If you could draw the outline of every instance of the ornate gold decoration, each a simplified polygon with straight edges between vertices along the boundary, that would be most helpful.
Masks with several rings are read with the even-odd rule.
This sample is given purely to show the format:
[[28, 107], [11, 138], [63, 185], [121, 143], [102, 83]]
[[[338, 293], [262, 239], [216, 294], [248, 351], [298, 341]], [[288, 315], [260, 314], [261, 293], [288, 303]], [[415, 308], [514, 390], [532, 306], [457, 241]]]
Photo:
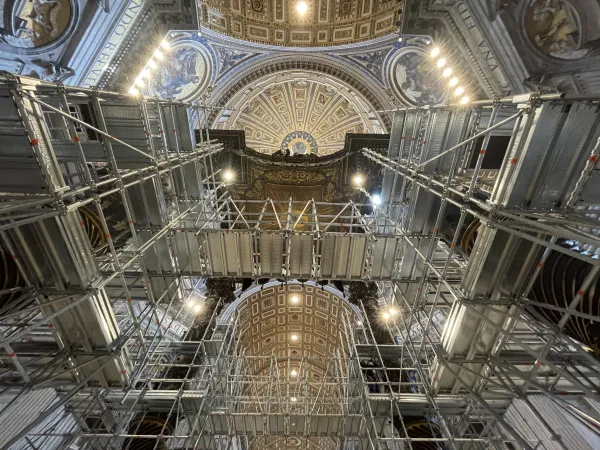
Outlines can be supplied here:
[[[287, 358], [293, 363], [307, 364], [308, 376], [324, 377], [326, 370], [325, 363], [328, 358], [346, 355], [346, 350], [341, 339], [345, 320], [356, 321], [355, 313], [345, 301], [329, 292], [313, 286], [289, 285], [282, 285], [264, 289], [250, 296], [241, 303], [238, 309], [239, 319], [239, 350], [249, 356], [266, 356], [276, 355], [286, 359], [281, 361], [281, 377], [287, 377]], [[255, 360], [251, 373], [256, 375], [263, 374], [272, 366], [269, 358]], [[292, 295], [299, 298], [298, 304], [290, 301]], [[309, 357], [306, 361], [302, 363], [302, 357]], [[296, 335], [298, 339], [292, 340], [291, 335]]]
[[262, 153], [272, 154], [281, 151], [283, 145], [287, 150], [293, 138], [304, 138], [306, 147], [313, 151], [318, 147], [318, 155], [328, 155], [343, 149], [346, 133], [377, 132], [364, 112], [368, 107], [355, 93], [326, 77], [302, 73], [291, 73], [282, 80], [269, 77], [256, 83], [232, 99], [233, 113], [217, 126], [224, 129], [244, 129], [247, 146]]
[[295, 46], [325, 46], [346, 44], [370, 39], [391, 33], [396, 29], [400, 11], [403, 4], [403, 0], [335, 0], [307, 1], [308, 11], [301, 16], [296, 10], [297, 0], [275, 0], [271, 1], [261, 0], [208, 0], [203, 5], [202, 17], [206, 25], [211, 29], [243, 39], [276, 45]]

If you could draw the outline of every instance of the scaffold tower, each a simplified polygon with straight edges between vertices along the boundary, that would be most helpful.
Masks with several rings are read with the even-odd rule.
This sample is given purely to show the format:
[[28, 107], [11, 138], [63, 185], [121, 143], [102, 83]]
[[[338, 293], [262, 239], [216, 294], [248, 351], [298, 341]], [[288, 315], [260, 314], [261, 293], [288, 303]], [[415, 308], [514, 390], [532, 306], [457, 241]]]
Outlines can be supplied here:
[[[359, 154], [383, 171], [382, 191], [376, 198], [356, 176], [353, 185], [371, 202], [240, 200], [230, 194], [235, 177], [225, 164], [223, 144], [210, 137], [207, 106], [159, 101], [5, 75], [0, 77], [0, 234], [4, 282], [0, 291], [0, 450], [19, 449], [119, 450], [200, 449], [210, 450], [303, 449], [377, 450], [463, 449], [486, 450], [586, 448], [600, 428], [599, 296], [600, 120], [598, 100], [537, 93], [460, 105], [432, 106], [390, 111], [391, 134], [387, 152], [364, 147]], [[339, 285], [325, 285], [324, 280], [366, 284], [377, 299], [378, 308]], [[287, 336], [274, 351], [266, 328], [270, 319]], [[317, 313], [307, 336], [302, 318], [314, 309]], [[310, 336], [311, 341], [297, 353], [293, 344]], [[215, 287], [231, 286], [232, 299]], [[499, 158], [495, 142], [507, 142]], [[458, 211], [451, 227], [447, 217]], [[252, 280], [241, 289], [239, 279]]]

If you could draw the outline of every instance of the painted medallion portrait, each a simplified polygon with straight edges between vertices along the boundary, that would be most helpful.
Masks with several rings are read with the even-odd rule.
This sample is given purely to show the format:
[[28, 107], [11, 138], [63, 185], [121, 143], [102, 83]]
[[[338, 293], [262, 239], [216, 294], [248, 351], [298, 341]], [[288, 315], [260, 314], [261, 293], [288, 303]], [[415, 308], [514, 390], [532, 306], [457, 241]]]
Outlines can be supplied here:
[[588, 55], [596, 47], [596, 42], [600, 37], [600, 5], [597, 0], [581, 0], [577, 1], [559, 0], [533, 0], [526, 10], [525, 15], [525, 31], [530, 41], [540, 52], [559, 59], [579, 59]]
[[446, 83], [444, 78], [440, 76], [439, 69], [436, 68], [432, 59], [423, 50], [414, 47], [410, 47], [401, 50], [394, 56], [390, 65], [390, 83], [395, 93], [400, 97], [414, 105], [438, 104], [442, 102], [445, 96]]
[[210, 75], [210, 68], [207, 56], [203, 50], [196, 44], [190, 41], [183, 41], [166, 50], [161, 50], [159, 54], [155, 56], [157, 66], [152, 72], [148, 88], [149, 95], [159, 97], [166, 100], [179, 101], [188, 101], [194, 99], [206, 88]]
[[15, 47], [28, 48], [32, 48], [41, 47], [50, 44], [58, 39], [68, 27], [72, 13], [72, 8], [70, 0], [21, 0], [16, 2], [13, 11], [12, 29], [11, 32], [3, 34], [2, 38], [6, 43]]

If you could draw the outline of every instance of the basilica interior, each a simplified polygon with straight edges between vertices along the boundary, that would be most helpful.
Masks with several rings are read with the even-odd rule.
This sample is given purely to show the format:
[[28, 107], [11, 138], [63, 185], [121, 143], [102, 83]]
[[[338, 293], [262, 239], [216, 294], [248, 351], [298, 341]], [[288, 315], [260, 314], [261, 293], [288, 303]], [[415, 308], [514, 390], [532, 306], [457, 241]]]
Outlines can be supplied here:
[[0, 450], [514, 450], [594, 450], [600, 443], [600, 0], [0, 0], [0, 311]]

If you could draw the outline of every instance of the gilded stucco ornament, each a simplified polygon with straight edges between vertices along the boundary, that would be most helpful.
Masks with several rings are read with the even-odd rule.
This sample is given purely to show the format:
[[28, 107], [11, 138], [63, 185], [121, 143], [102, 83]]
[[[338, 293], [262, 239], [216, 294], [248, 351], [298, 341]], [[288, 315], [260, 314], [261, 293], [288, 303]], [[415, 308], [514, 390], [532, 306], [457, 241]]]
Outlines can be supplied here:
[[296, 7], [299, 0], [206, 0], [200, 9], [201, 22], [212, 30], [250, 41], [275, 45], [308, 47], [341, 45], [363, 41], [386, 35], [396, 30], [404, 0], [336, 0], [306, 1], [307, 11], [303, 14], [299, 14]]
[[232, 111], [225, 120], [218, 123], [218, 127], [224, 129], [244, 129], [247, 147], [259, 152], [269, 154], [282, 154], [329, 155], [344, 148], [344, 140], [347, 133], [379, 132], [365, 112], [370, 108], [368, 102], [352, 89], [342, 83], [324, 75], [305, 72], [289, 72], [284, 75], [276, 76], [267, 76], [242, 90], [227, 105]]

